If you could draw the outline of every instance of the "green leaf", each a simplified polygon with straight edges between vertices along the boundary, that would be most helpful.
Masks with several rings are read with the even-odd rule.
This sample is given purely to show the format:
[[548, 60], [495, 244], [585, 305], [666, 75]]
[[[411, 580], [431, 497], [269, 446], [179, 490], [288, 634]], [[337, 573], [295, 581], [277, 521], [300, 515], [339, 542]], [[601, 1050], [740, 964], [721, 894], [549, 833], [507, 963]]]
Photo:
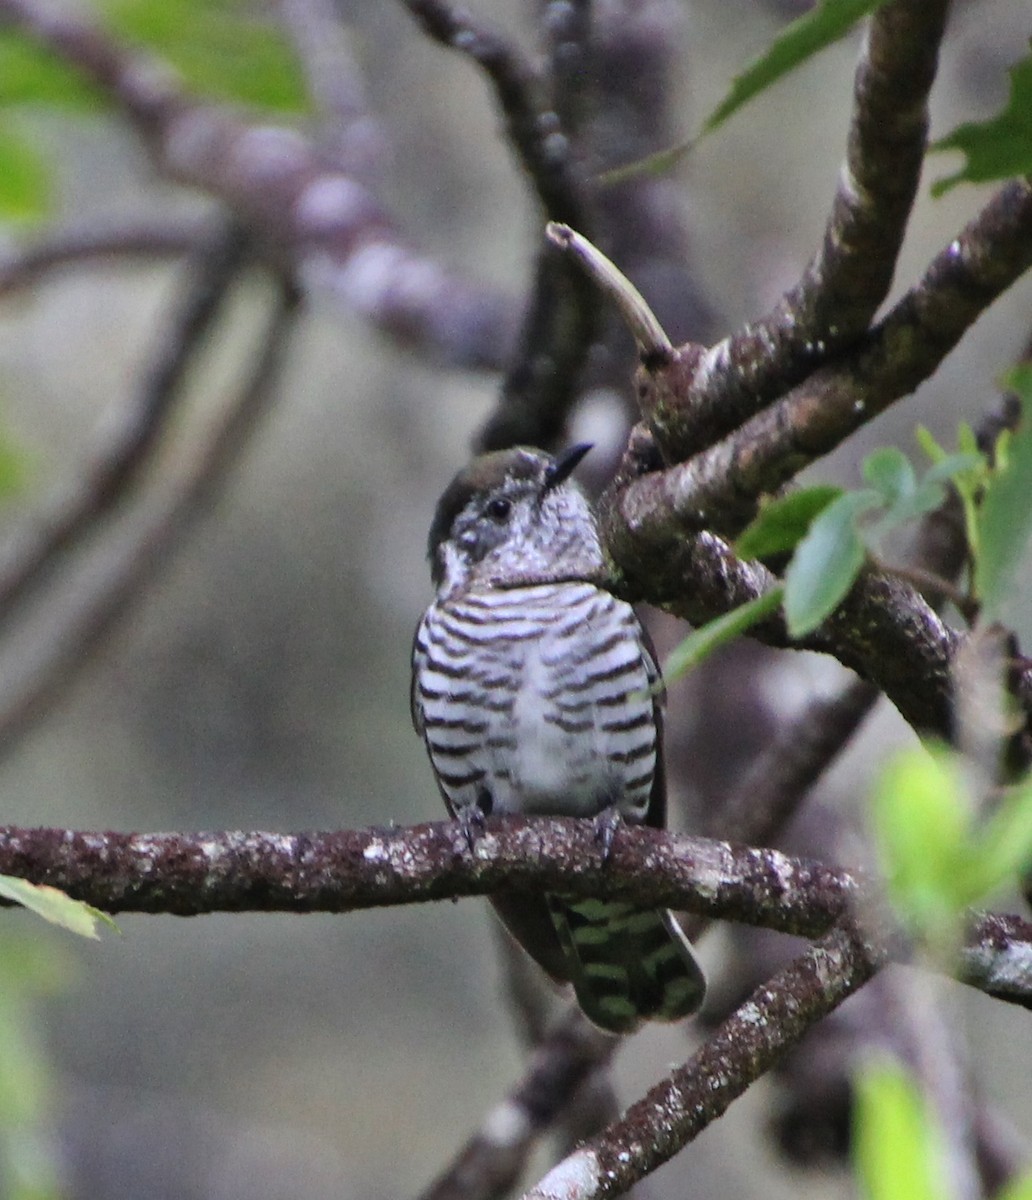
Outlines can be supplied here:
[[117, 926], [108, 915], [81, 901], [75, 900], [60, 890], [46, 885], [38, 885], [13, 876], [0, 875], [0, 895], [29, 909], [49, 922], [56, 924], [85, 937], [98, 938], [97, 923], [102, 922], [117, 931]]
[[947, 950], [958, 932], [962, 912], [1020, 874], [1032, 863], [1032, 779], [1009, 791], [986, 820], [977, 823], [965, 779], [964, 759], [946, 747], [930, 747], [898, 753], [883, 769], [872, 794], [871, 817], [875, 844], [890, 898], [907, 924], [936, 948]]
[[959, 476], [969, 471], [978, 470], [986, 466], [986, 460], [980, 452], [957, 452], [942, 457], [928, 470], [923, 478], [924, 483], [952, 482]]
[[937, 482], [947, 477], [951, 480], [960, 497], [964, 513], [966, 537], [973, 561], [977, 562], [980, 549], [979, 503], [981, 489], [987, 477], [989, 468], [987, 460], [978, 448], [977, 439], [969, 424], [961, 422], [958, 428], [958, 452], [950, 456], [923, 425], [916, 428], [917, 441], [933, 464], [924, 479]]
[[990, 621], [996, 619], [1019, 566], [1032, 526], [1032, 364], [1024, 364], [1009, 373], [1006, 384], [1017, 393], [1023, 403], [1021, 424], [1009, 441], [1005, 462], [988, 475], [985, 495], [979, 515], [979, 548], [975, 566], [975, 591], [983, 606], [983, 620]]
[[863, 466], [864, 477], [880, 495], [886, 510], [866, 539], [869, 544], [890, 530], [923, 515], [940, 504], [944, 496], [944, 486], [926, 478], [920, 484], [908, 457], [896, 447], [886, 447], [874, 451], [865, 458]]
[[902, 451], [895, 447], [883, 447], [872, 452], [865, 458], [862, 469], [865, 480], [880, 494], [882, 501], [887, 507], [891, 507], [902, 498], [911, 496], [917, 489], [917, 479], [910, 461]]
[[973, 837], [952, 881], [953, 894], [957, 909], [976, 903], [1003, 884], [1017, 877], [1032, 863], [1032, 781], [1007, 794]]
[[44, 161], [32, 144], [9, 128], [0, 126], [0, 220], [32, 221], [46, 215], [50, 201], [50, 173]]
[[1013, 1179], [996, 1194], [995, 1200], [1032, 1200], [1032, 1172]]
[[889, 1059], [865, 1066], [854, 1079], [854, 1161], [865, 1200], [940, 1200], [949, 1194], [946, 1186], [942, 1134], [928, 1112], [916, 1083], [901, 1065]]
[[602, 173], [595, 180], [601, 186], [612, 186], [640, 177], [666, 174], [691, 151], [702, 137], [719, 127], [734, 113], [757, 95], [820, 51], [841, 38], [860, 20], [880, 7], [887, 0], [823, 0], [815, 8], [789, 25], [778, 35], [765, 52], [734, 79], [727, 94], [705, 121], [697, 137], [681, 141], [642, 158]]
[[668, 684], [686, 674], [717, 649], [737, 637], [777, 609], [781, 602], [783, 588], [776, 586], [761, 596], [738, 607], [695, 630], [670, 653], [663, 666], [662, 674]]
[[861, 570], [866, 551], [856, 528], [857, 517], [881, 503], [877, 493], [865, 491], [844, 494], [827, 506], [812, 523], [808, 532], [798, 546], [785, 575], [785, 614], [791, 637], [798, 638], [810, 632], [828, 616], [847, 594]]
[[972, 812], [958, 758], [944, 749], [915, 749], [902, 752], [890, 760], [879, 776], [872, 795], [871, 814], [874, 841], [891, 900], [909, 924], [936, 941], [949, 932], [962, 903], [956, 893], [957, 872], [970, 846]]
[[303, 73], [294, 50], [276, 25], [255, 15], [254, 5], [240, 0], [101, 0], [101, 7], [113, 29], [122, 37], [147, 47], [175, 66], [191, 88], [212, 97], [281, 111], [302, 112], [309, 108]]
[[932, 196], [939, 196], [962, 182], [981, 183], [1032, 174], [1032, 56], [1028, 56], [1010, 68], [1010, 94], [1006, 107], [994, 117], [984, 122], [963, 124], [929, 147], [933, 151], [960, 150], [966, 157], [966, 163], [958, 172], [932, 184]]
[[805, 535], [814, 519], [833, 501], [843, 494], [842, 489], [831, 485], [816, 485], [774, 498], [765, 498], [762, 502], [758, 515], [736, 540], [734, 548], [739, 558], [754, 559], [791, 551]]
[[28, 473], [25, 454], [5, 440], [0, 432], [0, 501], [17, 495], [24, 490]]
[[700, 137], [715, 129], [752, 98], [821, 50], [844, 36], [855, 23], [880, 7], [886, 0], [824, 0], [818, 6], [789, 25], [772, 43], [765, 53], [735, 78], [727, 95], [705, 121]]
[[915, 437], [920, 447], [933, 463], [937, 463], [947, 458], [947, 451], [941, 446], [927, 427], [920, 424], [915, 429]]
[[29, 37], [12, 28], [0, 29], [0, 105], [21, 105], [30, 104], [54, 106], [81, 111], [96, 111], [106, 104], [100, 92], [83, 80], [80, 73]]

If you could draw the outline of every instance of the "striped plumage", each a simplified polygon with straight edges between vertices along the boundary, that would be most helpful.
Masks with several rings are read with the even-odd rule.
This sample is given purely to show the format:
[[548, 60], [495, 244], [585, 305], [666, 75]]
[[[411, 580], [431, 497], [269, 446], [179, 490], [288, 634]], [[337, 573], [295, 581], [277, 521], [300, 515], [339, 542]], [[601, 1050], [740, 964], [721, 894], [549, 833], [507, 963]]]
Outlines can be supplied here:
[[[438, 592], [417, 629], [413, 654], [412, 720], [426, 743], [437, 781], [451, 812], [470, 823], [480, 814], [510, 813], [599, 817], [613, 809], [629, 822], [663, 825], [665, 804], [656, 667], [633, 609], [602, 587], [603, 561], [595, 520], [585, 497], [567, 477], [587, 447], [577, 447], [559, 460], [524, 448], [484, 456], [462, 471], [441, 499], [430, 535], [430, 553]], [[573, 984], [581, 1007], [595, 1023], [614, 1032], [626, 1033], [644, 1019], [678, 1019], [698, 1009], [706, 986], [690, 947], [669, 912], [637, 908], [627, 902], [520, 893], [494, 897], [495, 907], [518, 940], [555, 979]]]

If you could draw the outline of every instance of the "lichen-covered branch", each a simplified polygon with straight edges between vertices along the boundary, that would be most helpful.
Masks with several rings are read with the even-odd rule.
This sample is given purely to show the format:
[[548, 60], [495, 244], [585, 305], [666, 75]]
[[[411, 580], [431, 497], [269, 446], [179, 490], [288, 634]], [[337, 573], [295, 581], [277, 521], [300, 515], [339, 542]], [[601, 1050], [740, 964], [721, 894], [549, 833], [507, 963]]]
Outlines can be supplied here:
[[854, 83], [854, 107], [844, 162], [821, 246], [799, 281], [765, 317], [744, 327], [701, 354], [683, 405], [672, 412], [656, 414], [656, 426], [666, 453], [675, 462], [725, 436], [864, 333], [889, 289], [921, 173], [928, 129], [928, 100], [949, 5], [947, 0], [913, 4], [910, 0], [892, 0], [871, 17]]
[[[949, 739], [953, 736], [952, 666], [961, 636], [947, 625], [916, 590], [899, 578], [865, 571], [837, 611], [816, 632], [803, 640], [791, 640], [782, 619], [776, 615], [752, 627], [750, 635], [771, 646], [813, 650], [828, 653], [879, 687], [913, 728]], [[679, 534], [671, 529], [671, 541], [660, 549], [638, 540], [634, 530], [607, 520], [608, 548], [619, 569], [616, 585], [627, 598], [648, 601], [698, 626], [764, 594], [777, 584], [776, 575], [760, 563], [739, 560], [727, 542], [713, 533]], [[1014, 691], [1024, 705], [1024, 682]]]
[[[757, 496], [774, 491], [927, 379], [985, 309], [1032, 266], [1032, 184], [1019, 180], [1002, 188], [983, 210], [931, 263], [923, 276], [855, 348], [832, 365], [822, 369], [718, 443], [682, 464], [632, 482], [614, 502], [621, 520], [639, 541], [665, 542], [675, 527], [696, 528], [706, 524], [725, 532], [736, 533], [751, 516]], [[691, 377], [699, 368], [699, 356], [680, 356], [644, 384], [642, 399], [648, 420], [665, 430], [678, 421], [679, 408], [691, 419]]]
[[845, 924], [815, 944], [755, 992], [720, 1027], [692, 1057], [628, 1109], [621, 1118], [552, 1169], [523, 1200], [600, 1200], [621, 1194], [674, 1155], [727, 1110], [731, 1102], [774, 1065], [812, 1027], [867, 982], [884, 962], [884, 953]]
[[402, 829], [346, 831], [317, 834], [223, 833], [150, 835], [0, 828], [0, 871], [56, 886], [107, 911], [157, 912], [188, 916], [219, 911], [340, 912], [482, 894], [504, 887], [563, 888], [579, 894], [628, 892], [645, 901], [691, 909], [804, 935], [823, 931], [842, 914], [857, 890], [851, 876], [817, 863], [780, 854], [643, 828], [619, 830], [607, 859], [590, 822], [555, 819], [490, 821], [471, 854], [462, 828], [449, 821]]
[[[55, 886], [106, 911], [194, 916], [216, 912], [343, 912], [485, 894], [502, 889], [564, 890], [576, 895], [626, 895], [642, 902], [760, 926], [802, 936], [819, 936], [852, 913], [864, 891], [855, 876], [811, 859], [642, 827], [620, 827], [607, 856], [591, 823], [573, 818], [489, 818], [471, 853], [464, 828], [457, 822], [438, 822], [410, 827], [293, 834], [238, 832], [144, 834], [0, 827], [0, 872]], [[973, 926], [961, 970], [962, 977], [999, 980], [996, 957], [1013, 964], [1023, 951], [1032, 965], [1032, 930], [1007, 917], [999, 927], [991, 917]], [[1032, 970], [993, 992], [1016, 1003], [1032, 1003]], [[906, 959], [903, 942], [890, 950]]]

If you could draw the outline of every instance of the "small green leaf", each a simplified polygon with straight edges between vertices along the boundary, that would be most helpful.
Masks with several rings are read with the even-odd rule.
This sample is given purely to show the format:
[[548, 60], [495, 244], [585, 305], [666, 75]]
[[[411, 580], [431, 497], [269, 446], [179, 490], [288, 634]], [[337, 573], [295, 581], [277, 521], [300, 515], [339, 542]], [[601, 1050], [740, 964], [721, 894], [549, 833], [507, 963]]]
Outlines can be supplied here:
[[905, 454], [896, 447], [883, 447], [867, 455], [863, 464], [863, 477], [880, 495], [884, 504], [889, 508], [902, 498], [911, 496], [917, 487], [917, 479], [912, 466]]
[[303, 112], [309, 107], [303, 76], [295, 51], [276, 25], [256, 14], [254, 5], [237, 0], [102, 0], [101, 6], [114, 30], [122, 37], [150, 48], [176, 67], [193, 89], [213, 97], [282, 111]]
[[960, 150], [966, 157], [966, 164], [954, 174], [938, 181], [932, 185], [932, 196], [940, 196], [961, 182], [981, 183], [1032, 174], [1032, 56], [1028, 56], [1010, 68], [1010, 94], [1006, 107], [990, 120], [978, 123], [965, 123], [929, 147], [931, 151]]
[[818, 6], [792, 23], [778, 35], [764, 54], [735, 78], [727, 95], [704, 122], [700, 137], [715, 129], [752, 98], [821, 50], [844, 36], [855, 23], [880, 7], [886, 0], [823, 0]]
[[919, 424], [915, 429], [915, 437], [920, 447], [933, 463], [938, 463], [947, 457], [947, 451], [941, 446], [927, 427]]
[[916, 1083], [901, 1065], [890, 1059], [865, 1066], [855, 1077], [854, 1135], [853, 1140], [855, 1166], [865, 1200], [939, 1200], [948, 1195], [944, 1167], [944, 1147], [942, 1135], [928, 1111]]
[[683, 140], [668, 147], [601, 172], [594, 176], [594, 183], [600, 187], [611, 187], [641, 178], [650, 177], [659, 177], [667, 174], [694, 148], [695, 140]]
[[95, 111], [103, 108], [106, 103], [99, 91], [84, 81], [81, 73], [23, 33], [12, 28], [0, 29], [0, 105], [21, 105], [30, 104], [63, 108], [80, 111]]
[[686, 674], [717, 649], [737, 637], [777, 609], [781, 602], [783, 588], [776, 586], [761, 596], [738, 607], [695, 630], [670, 653], [664, 664], [662, 673], [666, 683], [672, 683]]
[[9, 128], [0, 126], [0, 219], [23, 221], [39, 219], [47, 213], [50, 201], [50, 173], [43, 159], [30, 142]]
[[754, 559], [791, 551], [805, 535], [814, 519], [833, 501], [843, 494], [842, 489], [829, 485], [815, 485], [780, 497], [764, 499], [757, 516], [735, 542], [735, 551], [741, 558]]
[[857, 517], [881, 503], [878, 494], [870, 491], [845, 493], [827, 506], [813, 522], [807, 534], [799, 544], [785, 575], [785, 614], [791, 637], [798, 638], [810, 632], [826, 618], [849, 592], [863, 565], [866, 550], [856, 528]]
[[988, 621], [996, 619], [1017, 571], [1032, 528], [1032, 455], [1032, 364], [1024, 364], [1010, 372], [1007, 383], [1020, 397], [1022, 404], [1021, 424], [1009, 441], [1005, 461], [989, 474], [979, 519], [980, 544], [975, 566], [975, 591], [983, 606], [983, 618]]
[[765, 52], [734, 79], [727, 94], [705, 121], [697, 137], [680, 141], [642, 158], [604, 172], [595, 181], [602, 186], [613, 186], [638, 177], [662, 175], [668, 172], [691, 151], [702, 137], [716, 129], [741, 107], [808, 59], [847, 34], [857, 22], [880, 7], [887, 0], [823, 0], [815, 8], [789, 25], [778, 35]]
[[23, 491], [27, 481], [28, 473], [25, 453], [6, 440], [4, 433], [0, 430], [0, 501], [13, 497]]
[[117, 927], [108, 915], [82, 901], [74, 900], [65, 893], [53, 887], [34, 884], [23, 879], [6, 875], [0, 875], [0, 895], [29, 909], [46, 920], [85, 937], [98, 938], [97, 923], [102, 922], [117, 931]]
[[914, 749], [902, 752], [889, 761], [878, 778], [872, 796], [871, 815], [874, 840], [891, 900], [909, 924], [935, 941], [949, 933], [961, 905], [956, 893], [957, 872], [970, 846], [972, 811], [957, 757], [945, 750]]
[[951, 482], [958, 476], [966, 472], [983, 468], [987, 463], [982, 453], [960, 452], [942, 456], [923, 476], [923, 482], [928, 483]]
[[863, 476], [880, 495], [886, 510], [866, 540], [870, 544], [889, 531], [923, 515], [940, 504], [944, 496], [944, 486], [926, 479], [919, 484], [915, 471], [906, 455], [896, 447], [884, 447], [867, 455], [863, 465]]
[[1032, 1173], [1028, 1173], [1011, 1180], [996, 1195], [995, 1200], [1032, 1200]]
[[958, 426], [958, 452], [950, 455], [923, 426], [917, 426], [916, 439], [933, 464], [925, 476], [926, 481], [939, 482], [948, 477], [957, 490], [963, 506], [966, 536], [972, 559], [977, 562], [980, 550], [979, 507], [979, 494], [988, 473], [988, 462], [978, 447], [975, 433], [965, 421]]
[[1027, 783], [1007, 794], [973, 837], [953, 879], [953, 892], [957, 908], [966, 907], [977, 902], [1003, 884], [1018, 877], [1032, 862], [1032, 783]]

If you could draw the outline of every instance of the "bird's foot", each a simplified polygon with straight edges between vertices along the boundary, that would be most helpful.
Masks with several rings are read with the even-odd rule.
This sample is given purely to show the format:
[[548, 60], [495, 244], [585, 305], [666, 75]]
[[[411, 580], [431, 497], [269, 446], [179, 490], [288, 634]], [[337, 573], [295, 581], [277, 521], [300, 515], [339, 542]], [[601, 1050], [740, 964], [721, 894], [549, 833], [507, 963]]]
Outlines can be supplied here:
[[617, 830], [623, 825], [624, 819], [618, 807], [614, 804], [610, 804], [593, 818], [595, 840], [601, 847], [603, 863], [607, 863], [610, 858]]
[[485, 833], [485, 818], [490, 812], [491, 806], [489, 793], [485, 798], [479, 796], [476, 803], [465, 806], [457, 814], [463, 835], [470, 853], [474, 853], [477, 840]]

